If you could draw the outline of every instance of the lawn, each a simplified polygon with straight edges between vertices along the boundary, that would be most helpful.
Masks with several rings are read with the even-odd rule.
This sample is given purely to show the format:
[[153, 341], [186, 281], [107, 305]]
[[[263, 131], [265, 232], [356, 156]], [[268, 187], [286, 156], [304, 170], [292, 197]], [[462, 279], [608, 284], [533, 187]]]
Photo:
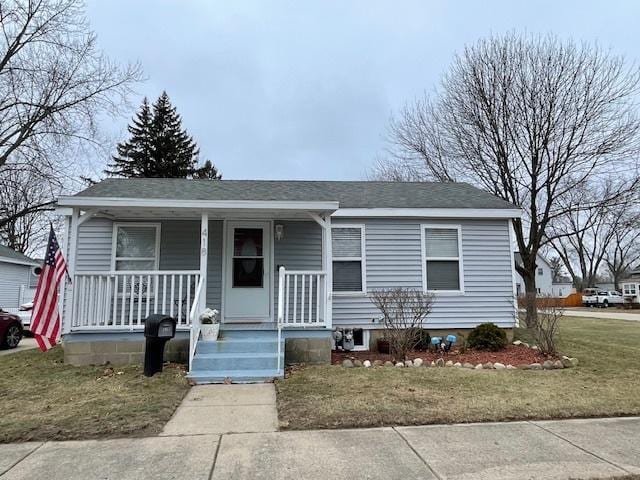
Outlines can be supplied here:
[[363, 427], [419, 424], [630, 415], [640, 415], [640, 322], [564, 318], [561, 325], [559, 343], [561, 352], [579, 358], [580, 366], [572, 369], [546, 371], [512, 370], [471, 370], [451, 368], [358, 368], [346, 369], [339, 366], [306, 367], [296, 371], [285, 380], [277, 382], [278, 408], [281, 427], [290, 429]]
[[31, 350], [0, 357], [0, 402], [3, 411], [0, 415], [0, 442], [16, 442], [34, 440], [62, 440], [115, 437], [154, 434], [159, 432], [170, 417], [186, 393], [189, 387], [181, 367], [174, 365], [165, 368], [164, 372], [149, 379], [143, 377], [141, 365], [114, 367], [112, 372], [103, 366], [75, 367], [63, 364], [63, 350], [58, 347], [44, 354], [37, 350]]

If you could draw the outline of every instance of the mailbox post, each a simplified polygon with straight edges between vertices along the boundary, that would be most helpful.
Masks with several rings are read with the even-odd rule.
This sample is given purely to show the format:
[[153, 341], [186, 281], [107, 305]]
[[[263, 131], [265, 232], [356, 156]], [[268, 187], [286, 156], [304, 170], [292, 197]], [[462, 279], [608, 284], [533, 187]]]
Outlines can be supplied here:
[[172, 317], [160, 314], [153, 314], [146, 318], [145, 323], [144, 334], [146, 339], [145, 344], [144, 371], [144, 375], [148, 377], [152, 376], [158, 372], [162, 372], [163, 368], [163, 360], [164, 350], [166, 342], [175, 336], [176, 322]]

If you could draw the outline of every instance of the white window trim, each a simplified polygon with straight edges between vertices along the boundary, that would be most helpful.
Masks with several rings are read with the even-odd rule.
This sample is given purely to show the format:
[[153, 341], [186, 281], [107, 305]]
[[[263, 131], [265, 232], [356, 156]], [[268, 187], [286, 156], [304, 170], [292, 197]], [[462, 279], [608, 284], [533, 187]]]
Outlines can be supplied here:
[[[432, 293], [436, 295], [464, 295], [465, 292], [464, 279], [463, 252], [462, 247], [462, 228], [460, 224], [420, 224], [421, 241], [422, 275], [423, 292], [428, 293]], [[456, 290], [427, 290], [427, 270], [426, 263], [428, 260], [453, 261], [458, 261], [459, 269], [459, 277], [460, 289]], [[426, 257], [426, 229], [456, 229], [458, 233], [458, 257]]]
[[126, 260], [130, 261], [143, 260], [149, 260], [151, 257], [116, 257], [117, 243], [117, 235], [119, 227], [155, 227], [155, 246], [154, 265], [153, 270], [158, 270], [159, 268], [161, 229], [161, 223], [139, 222], [114, 222], [113, 226], [112, 241], [111, 266], [111, 270], [115, 272], [116, 270], [116, 263], [118, 260], [122, 261]]
[[[363, 345], [361, 346], [354, 345], [354, 347], [352, 351], [369, 351], [370, 349], [370, 331], [367, 329], [363, 329], [365, 328], [357, 327], [362, 330], [363, 340]], [[355, 327], [354, 330], [356, 329]]]
[[332, 254], [331, 268], [333, 269], [333, 261], [361, 261], [361, 281], [362, 289], [359, 291], [333, 291], [333, 284], [331, 284], [331, 289], [332, 295], [344, 297], [345, 296], [365, 296], [367, 291], [366, 282], [366, 245], [365, 236], [366, 232], [364, 224], [333, 224], [331, 227], [331, 233], [329, 241], [333, 241], [332, 231], [335, 229], [344, 229], [349, 228], [361, 230], [361, 257], [336, 257], [335, 254]]
[[[622, 286], [622, 291], [623, 295], [634, 296], [636, 296], [638, 292], [638, 284], [632, 282], [630, 283], [624, 283]], [[631, 290], [633, 290], [633, 293], [631, 293]]]

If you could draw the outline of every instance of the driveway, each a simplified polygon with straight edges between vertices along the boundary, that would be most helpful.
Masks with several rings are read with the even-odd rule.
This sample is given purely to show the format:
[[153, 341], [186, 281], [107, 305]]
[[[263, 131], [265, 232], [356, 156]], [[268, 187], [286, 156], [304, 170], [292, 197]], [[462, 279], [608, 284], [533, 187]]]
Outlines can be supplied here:
[[640, 472], [640, 417], [624, 418], [501, 423], [337, 430], [184, 435], [104, 440], [11, 444], [0, 446], [0, 477], [4, 480], [33, 479], [67, 480], [144, 479], [212, 479], [216, 480], [265, 479], [295, 480], [318, 479], [380, 480], [449, 479], [461, 480], [484, 479], [508, 480], [515, 479], [580, 479], [608, 477]]
[[37, 348], [37, 344], [34, 338], [30, 338], [24, 337], [16, 348], [12, 349], [0, 349], [0, 356], [13, 354], [18, 352], [27, 350]]

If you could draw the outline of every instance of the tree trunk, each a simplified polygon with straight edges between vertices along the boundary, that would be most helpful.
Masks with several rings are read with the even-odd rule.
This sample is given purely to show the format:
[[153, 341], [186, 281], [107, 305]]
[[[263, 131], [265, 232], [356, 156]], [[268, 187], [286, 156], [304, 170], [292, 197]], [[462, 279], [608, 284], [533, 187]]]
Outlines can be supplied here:
[[[526, 316], [525, 321], [527, 328], [533, 328], [537, 321], [537, 293], [535, 281], [535, 275], [528, 274], [523, 276], [525, 284], [525, 296]], [[533, 271], [535, 274], [535, 267]]]

